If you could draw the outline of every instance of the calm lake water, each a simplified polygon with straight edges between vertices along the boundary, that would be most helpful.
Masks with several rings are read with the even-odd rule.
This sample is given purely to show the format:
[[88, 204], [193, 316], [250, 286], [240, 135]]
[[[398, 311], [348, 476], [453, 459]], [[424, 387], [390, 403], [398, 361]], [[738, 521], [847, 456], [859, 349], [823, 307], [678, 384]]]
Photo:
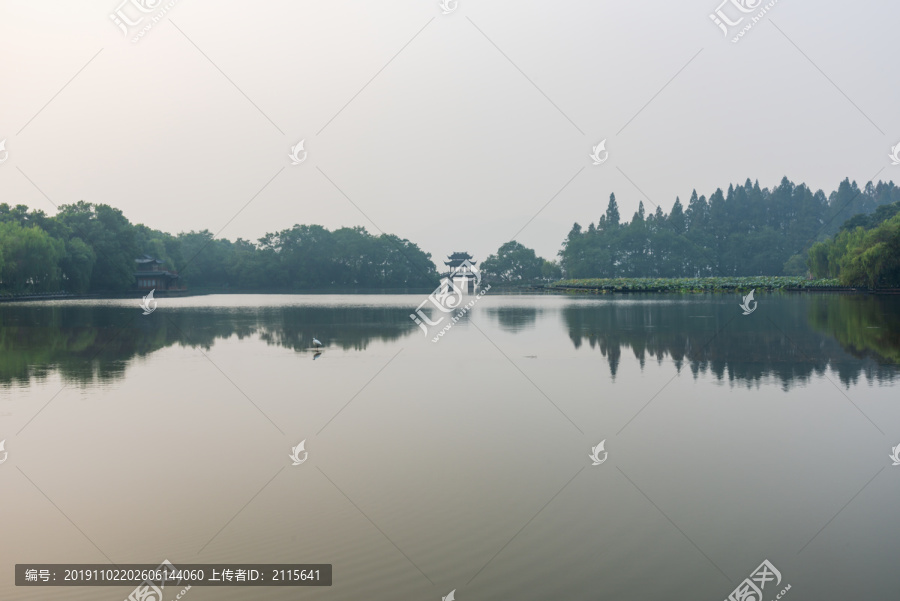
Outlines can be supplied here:
[[[160, 300], [156, 312], [142, 316], [137, 300], [0, 304], [0, 436], [9, 458], [0, 467], [0, 599], [122, 600], [132, 588], [18, 588], [13, 585], [13, 564], [34, 563], [332, 563], [334, 583], [330, 588], [192, 588], [182, 599], [439, 600], [453, 589], [457, 600], [723, 600], [766, 559], [781, 572], [781, 583], [764, 586], [765, 601], [791, 585], [783, 599], [897, 599], [900, 586], [900, 469], [888, 457], [900, 441], [900, 299], [839, 295], [757, 294], [758, 310], [742, 316], [739, 295], [607, 296], [506, 296], [489, 294], [435, 344], [409, 317], [424, 296], [208, 296]], [[293, 467], [290, 450], [304, 439], [309, 460]], [[603, 440], [605, 462], [592, 466], [591, 450]], [[317, 356], [313, 336], [325, 345]]]

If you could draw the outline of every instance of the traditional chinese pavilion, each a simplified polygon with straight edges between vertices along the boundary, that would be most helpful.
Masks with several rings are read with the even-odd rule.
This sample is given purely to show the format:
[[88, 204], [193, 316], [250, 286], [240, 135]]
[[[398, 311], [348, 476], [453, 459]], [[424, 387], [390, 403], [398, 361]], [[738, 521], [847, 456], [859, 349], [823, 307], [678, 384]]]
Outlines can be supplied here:
[[467, 293], [474, 292], [478, 281], [478, 274], [475, 268], [476, 262], [471, 255], [466, 252], [455, 252], [448, 256], [449, 260], [444, 262], [449, 270], [441, 275], [442, 278], [452, 278], [454, 284]]
[[180, 289], [177, 282], [179, 275], [175, 272], [167, 270], [163, 267], [164, 261], [145, 254], [135, 260], [136, 265], [135, 278], [136, 286], [138, 290], [165, 290]]

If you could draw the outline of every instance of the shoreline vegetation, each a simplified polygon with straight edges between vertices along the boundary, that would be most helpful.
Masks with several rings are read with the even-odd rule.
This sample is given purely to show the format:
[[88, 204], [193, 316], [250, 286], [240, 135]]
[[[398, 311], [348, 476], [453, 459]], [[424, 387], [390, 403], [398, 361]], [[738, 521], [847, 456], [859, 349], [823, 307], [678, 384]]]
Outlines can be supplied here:
[[[576, 221], [558, 253], [559, 261], [548, 261], [513, 240], [482, 262], [482, 273], [491, 284], [518, 285], [530, 288], [635, 292], [766, 288], [770, 289], [887, 290], [900, 288], [900, 189], [891, 182], [868, 183], [863, 189], [846, 179], [827, 197], [821, 190], [814, 193], [803, 184], [796, 185], [785, 178], [772, 190], [747, 180], [744, 184], [717, 191], [708, 199], [693, 192], [686, 208], [678, 198], [668, 214], [657, 207], [654, 213], [645, 211], [642, 201], [630, 222], [623, 220], [615, 195], [611, 193], [605, 214], [584, 228]], [[776, 280], [776, 276], [795, 276], [795, 280]], [[741, 280], [730, 285], [729, 278]]]
[[[379, 295], [402, 294], [430, 294], [434, 289], [425, 287], [396, 289], [392, 288], [354, 288], [280, 289], [208, 289], [202, 288], [184, 289], [154, 290], [155, 298], [181, 298], [216, 295], [362, 295], [366, 294]], [[54, 300], [94, 300], [136, 299], [147, 294], [148, 290], [127, 290], [125, 291], [115, 291], [72, 293], [67, 291], [47, 292], [33, 292], [10, 293], [0, 291], [0, 302], [16, 302]]]
[[845, 286], [837, 279], [811, 279], [795, 276], [759, 276], [757, 277], [714, 277], [692, 278], [594, 278], [562, 280], [546, 286], [536, 286], [536, 288], [551, 291], [573, 293], [610, 293], [614, 292], [635, 293], [680, 293], [723, 292], [748, 292], [754, 289], [759, 291], [818, 292], [900, 293], [900, 289], [885, 289], [873, 290]]
[[[677, 197], [671, 211], [647, 213], [641, 201], [631, 221], [623, 221], [613, 193], [600, 220], [583, 228], [577, 221], [563, 241], [556, 260], [547, 260], [513, 239], [480, 262], [482, 284], [514, 290], [626, 292], [688, 292], [763, 289], [767, 290], [896, 291], [900, 286], [900, 188], [891, 182], [869, 183], [862, 189], [846, 178], [830, 195], [784, 179], [772, 190], [750, 181], [715, 192], [708, 198], [693, 193], [685, 208]], [[133, 223], [115, 207], [81, 201], [61, 206], [54, 217], [23, 205], [0, 204], [0, 300], [87, 297], [127, 297], [154, 287], [160, 295], [169, 287], [171, 297], [186, 289], [188, 295], [215, 293], [343, 293], [433, 290], [447, 273], [417, 243], [390, 233], [370, 234], [364, 227], [342, 227], [331, 231], [322, 225], [295, 225], [253, 240], [219, 238], [208, 230], [172, 234]], [[145, 278], [159, 271], [165, 272], [164, 279]]]

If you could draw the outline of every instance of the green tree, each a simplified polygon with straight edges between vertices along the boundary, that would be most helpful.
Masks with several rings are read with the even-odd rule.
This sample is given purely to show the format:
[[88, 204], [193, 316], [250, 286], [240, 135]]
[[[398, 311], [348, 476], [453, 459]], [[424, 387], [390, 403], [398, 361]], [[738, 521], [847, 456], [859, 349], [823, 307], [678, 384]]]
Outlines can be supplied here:
[[60, 271], [58, 264], [64, 253], [64, 243], [60, 240], [55, 239], [35, 225], [24, 227], [13, 221], [0, 223], [0, 255], [3, 259], [0, 280], [4, 288], [16, 292], [46, 292], [58, 290]]
[[481, 264], [481, 270], [482, 276], [486, 281], [507, 284], [515, 284], [534, 283], [542, 280], [543, 276], [545, 260], [537, 256], [533, 249], [528, 248], [514, 240], [501, 245], [496, 254], [489, 255]]
[[618, 227], [620, 223], [620, 216], [617, 203], [614, 194], [610, 194], [608, 205], [605, 215], [605, 222], [608, 227], [614, 229]]
[[134, 285], [135, 258], [140, 254], [136, 241], [135, 228], [120, 210], [104, 204], [96, 205], [82, 201], [75, 204], [62, 206], [56, 218], [60, 223], [92, 249], [95, 259], [91, 273], [89, 287], [96, 291], [114, 291], [127, 290]]
[[808, 257], [798, 253], [790, 257], [783, 266], [782, 270], [784, 275], [793, 276], [805, 276], [810, 271], [807, 263]]
[[73, 237], [65, 241], [65, 253], [59, 263], [66, 291], [76, 294], [82, 294], [88, 291], [92, 272], [96, 259], [96, 255], [91, 247], [78, 237]]
[[[847, 253], [839, 260], [839, 277], [843, 284], [854, 286], [866, 286], [872, 289], [883, 287], [900, 287], [900, 214], [895, 216], [865, 233], [861, 238], [855, 238], [847, 246]], [[861, 228], [855, 231], [860, 232]]]

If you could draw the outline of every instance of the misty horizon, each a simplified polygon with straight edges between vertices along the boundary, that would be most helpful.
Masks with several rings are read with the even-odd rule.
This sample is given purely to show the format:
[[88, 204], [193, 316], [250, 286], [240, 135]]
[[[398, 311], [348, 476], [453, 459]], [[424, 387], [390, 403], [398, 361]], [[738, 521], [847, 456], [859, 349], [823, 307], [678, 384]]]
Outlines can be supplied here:
[[[83, 200], [118, 207], [134, 222], [168, 232], [210, 230], [228, 238], [254, 240], [284, 224], [320, 224], [329, 229], [358, 226], [424, 242], [436, 258], [463, 247], [481, 259], [512, 238], [552, 259], [571, 224], [595, 221], [613, 191], [627, 219], [642, 201], [669, 211], [676, 197], [705, 194], [750, 177], [771, 188], [784, 176], [818, 190], [837, 186], [836, 172], [856, 182], [891, 180], [889, 150], [900, 141], [897, 88], [890, 81], [892, 26], [900, 16], [900, 6], [876, 4], [882, 19], [848, 19], [843, 5], [818, 5], [811, 16], [807, 7], [779, 2], [736, 44], [710, 21], [711, 3], [618, 5], [493, 3], [489, 6], [460, 2], [454, 13], [442, 15], [437, 3], [409, 1], [390, 5], [270, 5], [266, 18], [256, 19], [236, 7], [177, 2], [135, 44], [110, 20], [114, 5], [85, 10], [56, 0], [38, 13], [26, 3], [7, 3], [0, 33], [4, 55], [20, 58], [0, 65], [6, 92], [0, 100], [0, 133], [10, 157], [0, 168], [3, 198], [51, 213], [55, 206]], [[842, 39], [866, 38], [866, 44], [837, 44], [823, 36], [810, 35], [812, 25], [842, 30]], [[590, 151], [604, 139], [609, 161], [593, 166]], [[308, 159], [293, 166], [288, 154], [303, 139]], [[254, 40], [251, 44], [234, 44], [235, 34]]]

